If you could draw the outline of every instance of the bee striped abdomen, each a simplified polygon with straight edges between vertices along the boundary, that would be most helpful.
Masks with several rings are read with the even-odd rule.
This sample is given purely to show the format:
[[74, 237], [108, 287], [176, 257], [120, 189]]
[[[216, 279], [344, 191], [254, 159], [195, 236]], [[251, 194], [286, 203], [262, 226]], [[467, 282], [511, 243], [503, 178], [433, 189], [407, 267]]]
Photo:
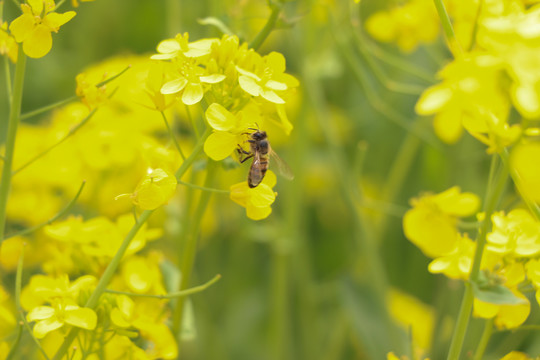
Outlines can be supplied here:
[[251, 189], [259, 185], [263, 179], [268, 169], [268, 159], [256, 159], [252, 164], [248, 176], [248, 184]]

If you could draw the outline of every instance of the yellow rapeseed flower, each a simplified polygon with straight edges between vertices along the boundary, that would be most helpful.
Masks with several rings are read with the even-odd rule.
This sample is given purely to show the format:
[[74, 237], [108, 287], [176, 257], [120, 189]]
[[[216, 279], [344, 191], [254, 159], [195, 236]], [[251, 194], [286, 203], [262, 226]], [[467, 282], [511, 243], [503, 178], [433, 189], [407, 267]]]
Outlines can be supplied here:
[[37, 321], [33, 329], [33, 333], [36, 338], [41, 339], [50, 332], [58, 329], [66, 325], [70, 325], [89, 330], [93, 330], [96, 326], [97, 322], [97, 315], [92, 309], [80, 307], [76, 305], [58, 301], [52, 306], [39, 306], [31, 310], [27, 315], [27, 321], [30, 322]]
[[527, 210], [521, 209], [515, 209], [506, 214], [503, 212], [497, 212], [492, 215], [493, 230], [487, 236], [487, 249], [492, 252], [502, 255], [509, 255], [513, 257], [532, 257], [540, 254], [540, 225]]
[[7, 55], [14, 64], [17, 60], [18, 48], [17, 43], [12, 35], [8, 33], [7, 28], [8, 30], [8, 23], [0, 21], [0, 55]]
[[[491, 113], [502, 121], [506, 121], [509, 108], [508, 99], [500, 86], [501, 64], [499, 59], [487, 54], [476, 53], [457, 58], [441, 70], [438, 75], [443, 81], [439, 84], [430, 87], [424, 91], [417, 103], [415, 109], [419, 115], [435, 115], [433, 124], [435, 132], [440, 139], [447, 143], [455, 143], [461, 136], [463, 127], [462, 122], [470, 118], [474, 118], [468, 122], [473, 125], [478, 123], [477, 117], [481, 118]], [[488, 126], [484, 125], [481, 129], [492, 130]], [[479, 124], [475, 127], [471, 126], [475, 129], [480, 128]]]
[[28, 56], [34, 58], [39, 58], [44, 56], [52, 49], [52, 39], [51, 32], [58, 32], [59, 28], [73, 18], [77, 14], [73, 11], [69, 11], [61, 14], [54, 12], [55, 4], [53, 0], [27, 0], [27, 4], [22, 4], [21, 7], [23, 14], [11, 22], [9, 28], [15, 39], [18, 43], [22, 43], [24, 52]]
[[366, 30], [372, 37], [382, 42], [395, 42], [403, 52], [412, 52], [422, 43], [430, 43], [436, 40], [439, 33], [439, 20], [434, 6], [432, 2], [428, 0], [411, 0], [386, 11], [380, 11], [370, 16], [365, 23]]
[[271, 204], [275, 201], [276, 193], [271, 189], [276, 183], [276, 176], [270, 169], [260, 184], [254, 188], [249, 187], [246, 181], [232, 185], [230, 189], [230, 199], [245, 208], [247, 217], [254, 220], [260, 220], [269, 216], [272, 211]]
[[167, 203], [174, 195], [177, 185], [177, 181], [174, 175], [162, 169], [159, 168], [155, 169], [150, 169], [143, 179], [141, 181], [131, 196], [134, 204], [145, 210], [152, 210]]
[[426, 194], [411, 200], [412, 209], [408, 210], [404, 216], [403, 221], [403, 226], [406, 237], [429, 257], [437, 257], [451, 254], [456, 248], [459, 238], [457, 227], [458, 218], [473, 215], [478, 208], [480, 201], [477, 195], [470, 193], [461, 193], [459, 187], [455, 186], [439, 194]]

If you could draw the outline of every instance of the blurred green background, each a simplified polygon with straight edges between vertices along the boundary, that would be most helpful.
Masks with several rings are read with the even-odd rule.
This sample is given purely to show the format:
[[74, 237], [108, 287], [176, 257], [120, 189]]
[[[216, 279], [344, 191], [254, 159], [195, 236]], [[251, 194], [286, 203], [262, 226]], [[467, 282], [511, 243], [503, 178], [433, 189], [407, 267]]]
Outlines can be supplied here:
[[[393, 45], [379, 45], [364, 32], [362, 22], [373, 12], [396, 2], [363, 0], [360, 5], [348, 0], [322, 1], [290, 1], [285, 4], [279, 28], [271, 34], [259, 52], [280, 51], [287, 58], [287, 72], [296, 76], [302, 84], [295, 103], [289, 107], [289, 116], [295, 128], [289, 140], [274, 147], [289, 164], [297, 177], [291, 182], [279, 181], [273, 215], [263, 221], [228, 222], [219, 214], [219, 205], [230, 200], [217, 199], [213, 231], [203, 231], [192, 283], [199, 284], [219, 273], [224, 277], [214, 286], [192, 297], [197, 337], [185, 345], [182, 359], [309, 359], [384, 359], [388, 351], [409, 355], [410, 345], [408, 330], [397, 325], [388, 312], [385, 299], [391, 287], [409, 293], [435, 309], [432, 359], [444, 359], [451, 333], [451, 326], [461, 300], [461, 284], [427, 273], [428, 258], [404, 238], [400, 218], [407, 209], [409, 199], [424, 191], [439, 192], [455, 185], [483, 196], [488, 166], [483, 146], [466, 135], [454, 146], [443, 145], [433, 134], [429, 119], [417, 119], [413, 107], [420, 93], [404, 94], [389, 90], [388, 82], [414, 84], [420, 90], [435, 82], [435, 72], [451, 59], [442, 39], [405, 56]], [[54, 36], [53, 50], [43, 59], [28, 61], [23, 111], [34, 109], [73, 95], [76, 75], [86, 67], [120, 54], [152, 54], [159, 41], [187, 31], [191, 40], [222, 35], [217, 28], [199, 24], [198, 19], [215, 16], [243, 40], [250, 41], [263, 26], [270, 12], [265, 0], [228, 1], [224, 0], [98, 0], [80, 5], [76, 17]], [[493, 355], [534, 343], [533, 337], [522, 332], [491, 341]], [[429, 82], [380, 61], [373, 49], [382, 50], [402, 62], [416, 66], [432, 78]], [[8, 111], [4, 87], [0, 87], [1, 118], [6, 119]], [[478, 340], [479, 325], [474, 321], [468, 337], [471, 344]], [[9, 20], [16, 11], [12, 2], [6, 0], [4, 17]], [[381, 82], [375, 65], [385, 75], [386, 81]], [[175, 246], [165, 242], [164, 248]]]

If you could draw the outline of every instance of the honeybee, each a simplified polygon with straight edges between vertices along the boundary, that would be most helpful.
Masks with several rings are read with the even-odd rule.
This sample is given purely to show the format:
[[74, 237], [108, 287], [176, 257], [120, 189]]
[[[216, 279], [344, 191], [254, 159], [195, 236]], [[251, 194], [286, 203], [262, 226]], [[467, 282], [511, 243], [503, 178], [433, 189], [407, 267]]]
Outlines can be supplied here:
[[249, 152], [245, 150], [238, 144], [238, 151], [240, 159], [240, 163], [244, 163], [248, 159], [253, 158], [248, 175], [247, 181], [250, 188], [255, 188], [261, 183], [268, 169], [270, 158], [277, 164], [278, 173], [290, 181], [295, 177], [286, 163], [278, 157], [276, 153], [271, 148], [266, 132], [251, 128], [248, 130], [255, 130], [251, 133], [246, 133], [249, 137], [248, 141], [250, 148]]

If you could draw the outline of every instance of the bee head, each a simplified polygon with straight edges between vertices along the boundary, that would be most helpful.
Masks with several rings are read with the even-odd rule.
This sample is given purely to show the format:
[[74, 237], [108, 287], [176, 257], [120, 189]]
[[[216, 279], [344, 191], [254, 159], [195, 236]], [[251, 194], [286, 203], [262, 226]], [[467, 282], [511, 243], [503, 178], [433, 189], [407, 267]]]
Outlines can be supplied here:
[[251, 134], [251, 138], [254, 140], [259, 141], [263, 140], [267, 138], [267, 135], [265, 131], [261, 131], [257, 130]]

